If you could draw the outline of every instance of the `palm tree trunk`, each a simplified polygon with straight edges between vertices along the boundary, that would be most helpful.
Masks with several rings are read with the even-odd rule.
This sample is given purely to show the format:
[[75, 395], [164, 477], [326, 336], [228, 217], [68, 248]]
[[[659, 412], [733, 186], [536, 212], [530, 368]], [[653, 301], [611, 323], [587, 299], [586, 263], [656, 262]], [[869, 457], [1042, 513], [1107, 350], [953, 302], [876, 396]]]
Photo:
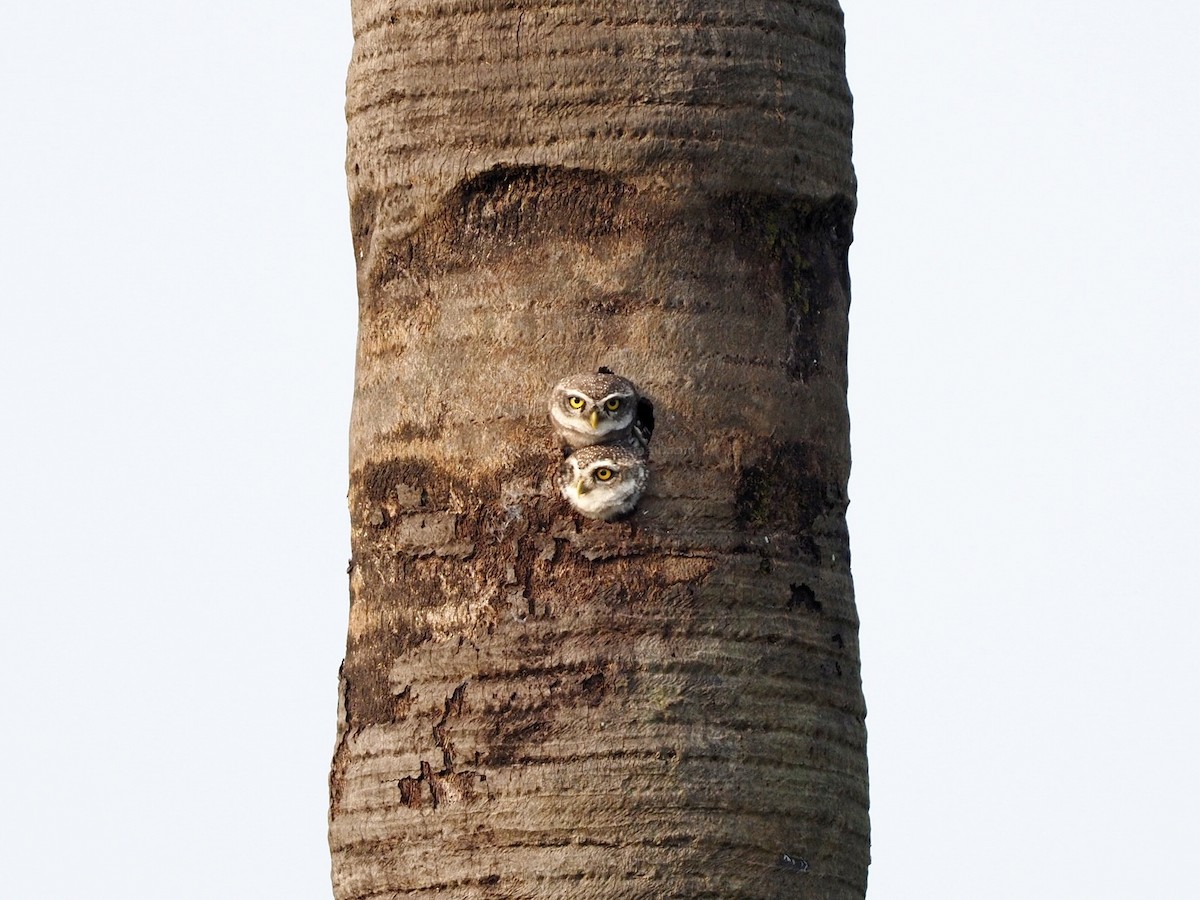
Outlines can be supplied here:
[[[849, 454], [846, 402], [847, 257], [855, 199], [841, 13], [836, 2], [507, 2], [496, 0], [352, 0], [356, 43], [348, 84], [348, 174], [360, 299], [360, 332], [351, 438], [351, 612], [331, 788], [330, 837], [336, 898], [862, 898], [868, 859], [866, 739], [845, 515]], [[610, 524], [578, 518], [558, 495], [551, 477], [559, 458], [544, 404], [558, 378], [602, 364], [635, 381], [656, 403], [652, 485], [631, 519]]]

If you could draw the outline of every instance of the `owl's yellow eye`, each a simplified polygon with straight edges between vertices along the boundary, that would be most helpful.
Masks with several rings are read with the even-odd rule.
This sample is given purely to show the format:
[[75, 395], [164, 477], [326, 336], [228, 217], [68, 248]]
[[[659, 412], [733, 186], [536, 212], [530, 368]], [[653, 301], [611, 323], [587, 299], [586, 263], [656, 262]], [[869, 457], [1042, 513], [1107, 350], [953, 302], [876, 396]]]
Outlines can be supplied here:
[[598, 481], [609, 481], [613, 476], [613, 471], [606, 467], [602, 467], [595, 470], [594, 475]]
[[585, 405], [585, 402], [583, 398], [578, 396], [573, 395], [568, 398], [568, 404], [571, 409], [578, 410], [582, 409]]
[[620, 400], [615, 398], [610, 398], [604, 404], [606, 409], [611, 412], [615, 412], [620, 406]]

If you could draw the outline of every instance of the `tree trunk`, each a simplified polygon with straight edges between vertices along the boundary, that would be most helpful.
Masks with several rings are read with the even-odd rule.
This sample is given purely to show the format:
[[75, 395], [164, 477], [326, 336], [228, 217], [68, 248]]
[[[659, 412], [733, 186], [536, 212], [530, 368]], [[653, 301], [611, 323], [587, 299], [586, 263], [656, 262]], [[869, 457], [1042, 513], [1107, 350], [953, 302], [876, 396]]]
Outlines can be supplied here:
[[[622, 2], [502, 0], [353, 0], [356, 43], [348, 83], [348, 170], [361, 322], [351, 437], [351, 601], [338, 739], [330, 782], [334, 894], [336, 898], [862, 898], [869, 863], [865, 734], [845, 513], [849, 455], [846, 401], [847, 265], [854, 201], [841, 11], [834, 0]], [[651, 486], [630, 519], [609, 524], [580, 518], [557, 493], [552, 476], [561, 458], [545, 410], [550, 387], [563, 376], [605, 365], [635, 382], [655, 403]]]

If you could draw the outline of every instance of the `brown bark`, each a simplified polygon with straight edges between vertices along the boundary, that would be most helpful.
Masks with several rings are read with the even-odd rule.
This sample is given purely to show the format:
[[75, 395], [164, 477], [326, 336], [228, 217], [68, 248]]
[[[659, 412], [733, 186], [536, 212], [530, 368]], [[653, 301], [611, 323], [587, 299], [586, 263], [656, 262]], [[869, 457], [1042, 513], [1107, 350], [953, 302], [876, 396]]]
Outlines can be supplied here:
[[[351, 440], [351, 606], [339, 736], [331, 778], [331, 843], [336, 897], [843, 898], [864, 896], [868, 847], [864, 713], [844, 511], [849, 458], [845, 397], [849, 243], [854, 191], [840, 11], [834, 2], [581, 3], [355, 1], [356, 46], [348, 84], [349, 180], [360, 295], [360, 334]], [[563, 375], [606, 365], [635, 381], [656, 403], [652, 485], [631, 519], [606, 525], [574, 516], [549, 480], [559, 457], [544, 410], [549, 387]]]

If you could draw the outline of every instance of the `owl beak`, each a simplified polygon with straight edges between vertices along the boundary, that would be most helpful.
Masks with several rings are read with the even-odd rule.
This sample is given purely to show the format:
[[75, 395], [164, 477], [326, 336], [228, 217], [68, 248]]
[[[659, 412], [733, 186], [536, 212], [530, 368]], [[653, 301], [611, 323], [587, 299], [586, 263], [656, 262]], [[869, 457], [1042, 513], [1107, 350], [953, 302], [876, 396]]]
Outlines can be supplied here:
[[592, 428], [596, 429], [598, 425], [599, 414], [597, 409], [593, 409], [589, 416], [589, 421]]
[[585, 480], [580, 480], [576, 485], [576, 494], [581, 495], [590, 492], [591, 488], [590, 483]]

